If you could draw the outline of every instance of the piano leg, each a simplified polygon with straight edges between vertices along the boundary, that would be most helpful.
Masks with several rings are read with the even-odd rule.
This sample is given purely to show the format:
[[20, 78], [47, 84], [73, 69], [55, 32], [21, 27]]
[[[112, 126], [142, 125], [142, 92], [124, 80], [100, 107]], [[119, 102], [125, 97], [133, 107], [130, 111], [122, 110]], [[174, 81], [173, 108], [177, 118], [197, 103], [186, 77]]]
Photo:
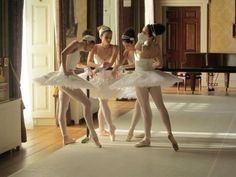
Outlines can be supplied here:
[[224, 79], [226, 92], [228, 92], [229, 84], [230, 77], [230, 73], [224, 73]]
[[196, 78], [196, 74], [194, 73], [188, 73], [190, 74], [191, 88], [192, 94], [194, 94], [195, 88], [195, 87], [196, 81], [195, 83]]

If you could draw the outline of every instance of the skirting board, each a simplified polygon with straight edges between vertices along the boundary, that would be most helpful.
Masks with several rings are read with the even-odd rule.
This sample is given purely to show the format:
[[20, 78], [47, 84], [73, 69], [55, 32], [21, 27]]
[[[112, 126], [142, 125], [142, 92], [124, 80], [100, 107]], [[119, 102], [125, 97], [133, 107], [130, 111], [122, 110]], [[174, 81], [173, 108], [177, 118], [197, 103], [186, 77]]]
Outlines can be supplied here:
[[53, 116], [53, 118], [34, 118], [33, 120], [34, 126], [47, 126], [56, 125], [56, 120]]

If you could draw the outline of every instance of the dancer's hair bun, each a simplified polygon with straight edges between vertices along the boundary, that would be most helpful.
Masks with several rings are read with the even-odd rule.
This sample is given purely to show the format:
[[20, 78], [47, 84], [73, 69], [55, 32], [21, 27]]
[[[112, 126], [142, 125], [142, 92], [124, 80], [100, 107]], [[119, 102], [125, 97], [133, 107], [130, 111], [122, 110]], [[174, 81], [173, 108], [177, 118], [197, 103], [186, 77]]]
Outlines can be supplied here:
[[154, 37], [160, 35], [162, 35], [165, 31], [165, 26], [161, 24], [148, 24], [147, 27], [149, 31], [149, 35]]
[[89, 35], [93, 36], [92, 32], [91, 31], [87, 29], [88, 30], [83, 31], [82, 36], [83, 37], [87, 35]]
[[82, 34], [82, 40], [85, 41], [89, 42], [90, 43], [95, 43], [96, 39], [95, 36], [93, 36], [92, 32], [89, 30], [85, 30]]
[[135, 32], [133, 28], [130, 28], [126, 29], [127, 30], [123, 33], [122, 37], [122, 40], [128, 43], [133, 43], [135, 40]]

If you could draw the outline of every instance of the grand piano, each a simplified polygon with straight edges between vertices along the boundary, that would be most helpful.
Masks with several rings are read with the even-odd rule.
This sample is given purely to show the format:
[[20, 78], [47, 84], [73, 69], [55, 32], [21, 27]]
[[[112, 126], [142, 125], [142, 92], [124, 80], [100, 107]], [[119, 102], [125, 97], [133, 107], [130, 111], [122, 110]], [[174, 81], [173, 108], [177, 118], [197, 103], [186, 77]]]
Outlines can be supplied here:
[[197, 72], [218, 73], [224, 73], [225, 77], [225, 84], [226, 92], [229, 87], [230, 75], [230, 73], [236, 73], [236, 53], [186, 53], [186, 57], [180, 68], [175, 68], [165, 67], [160, 70], [171, 72], [187, 72], [190, 74], [191, 84], [191, 88], [193, 94], [195, 90], [195, 77]]

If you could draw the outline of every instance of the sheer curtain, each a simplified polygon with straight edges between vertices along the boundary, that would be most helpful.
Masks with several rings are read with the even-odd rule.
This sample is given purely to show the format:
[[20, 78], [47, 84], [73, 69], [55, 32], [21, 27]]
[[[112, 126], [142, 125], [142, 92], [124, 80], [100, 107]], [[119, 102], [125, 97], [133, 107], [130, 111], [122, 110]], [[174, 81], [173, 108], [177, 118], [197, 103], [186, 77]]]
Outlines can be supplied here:
[[22, 53], [22, 61], [21, 80], [21, 85], [22, 99], [24, 103], [25, 108], [23, 114], [24, 112], [24, 117], [27, 130], [33, 128], [32, 109], [32, 105], [30, 103], [30, 89], [29, 91], [30, 84], [28, 75], [30, 74], [28, 68], [29, 68], [28, 65], [27, 59], [28, 61], [27, 52], [27, 31], [26, 24], [27, 26], [26, 15], [26, 6], [24, 3], [23, 14], [23, 30]]
[[154, 22], [154, 0], [145, 0], [145, 25], [149, 24], [153, 24]]

